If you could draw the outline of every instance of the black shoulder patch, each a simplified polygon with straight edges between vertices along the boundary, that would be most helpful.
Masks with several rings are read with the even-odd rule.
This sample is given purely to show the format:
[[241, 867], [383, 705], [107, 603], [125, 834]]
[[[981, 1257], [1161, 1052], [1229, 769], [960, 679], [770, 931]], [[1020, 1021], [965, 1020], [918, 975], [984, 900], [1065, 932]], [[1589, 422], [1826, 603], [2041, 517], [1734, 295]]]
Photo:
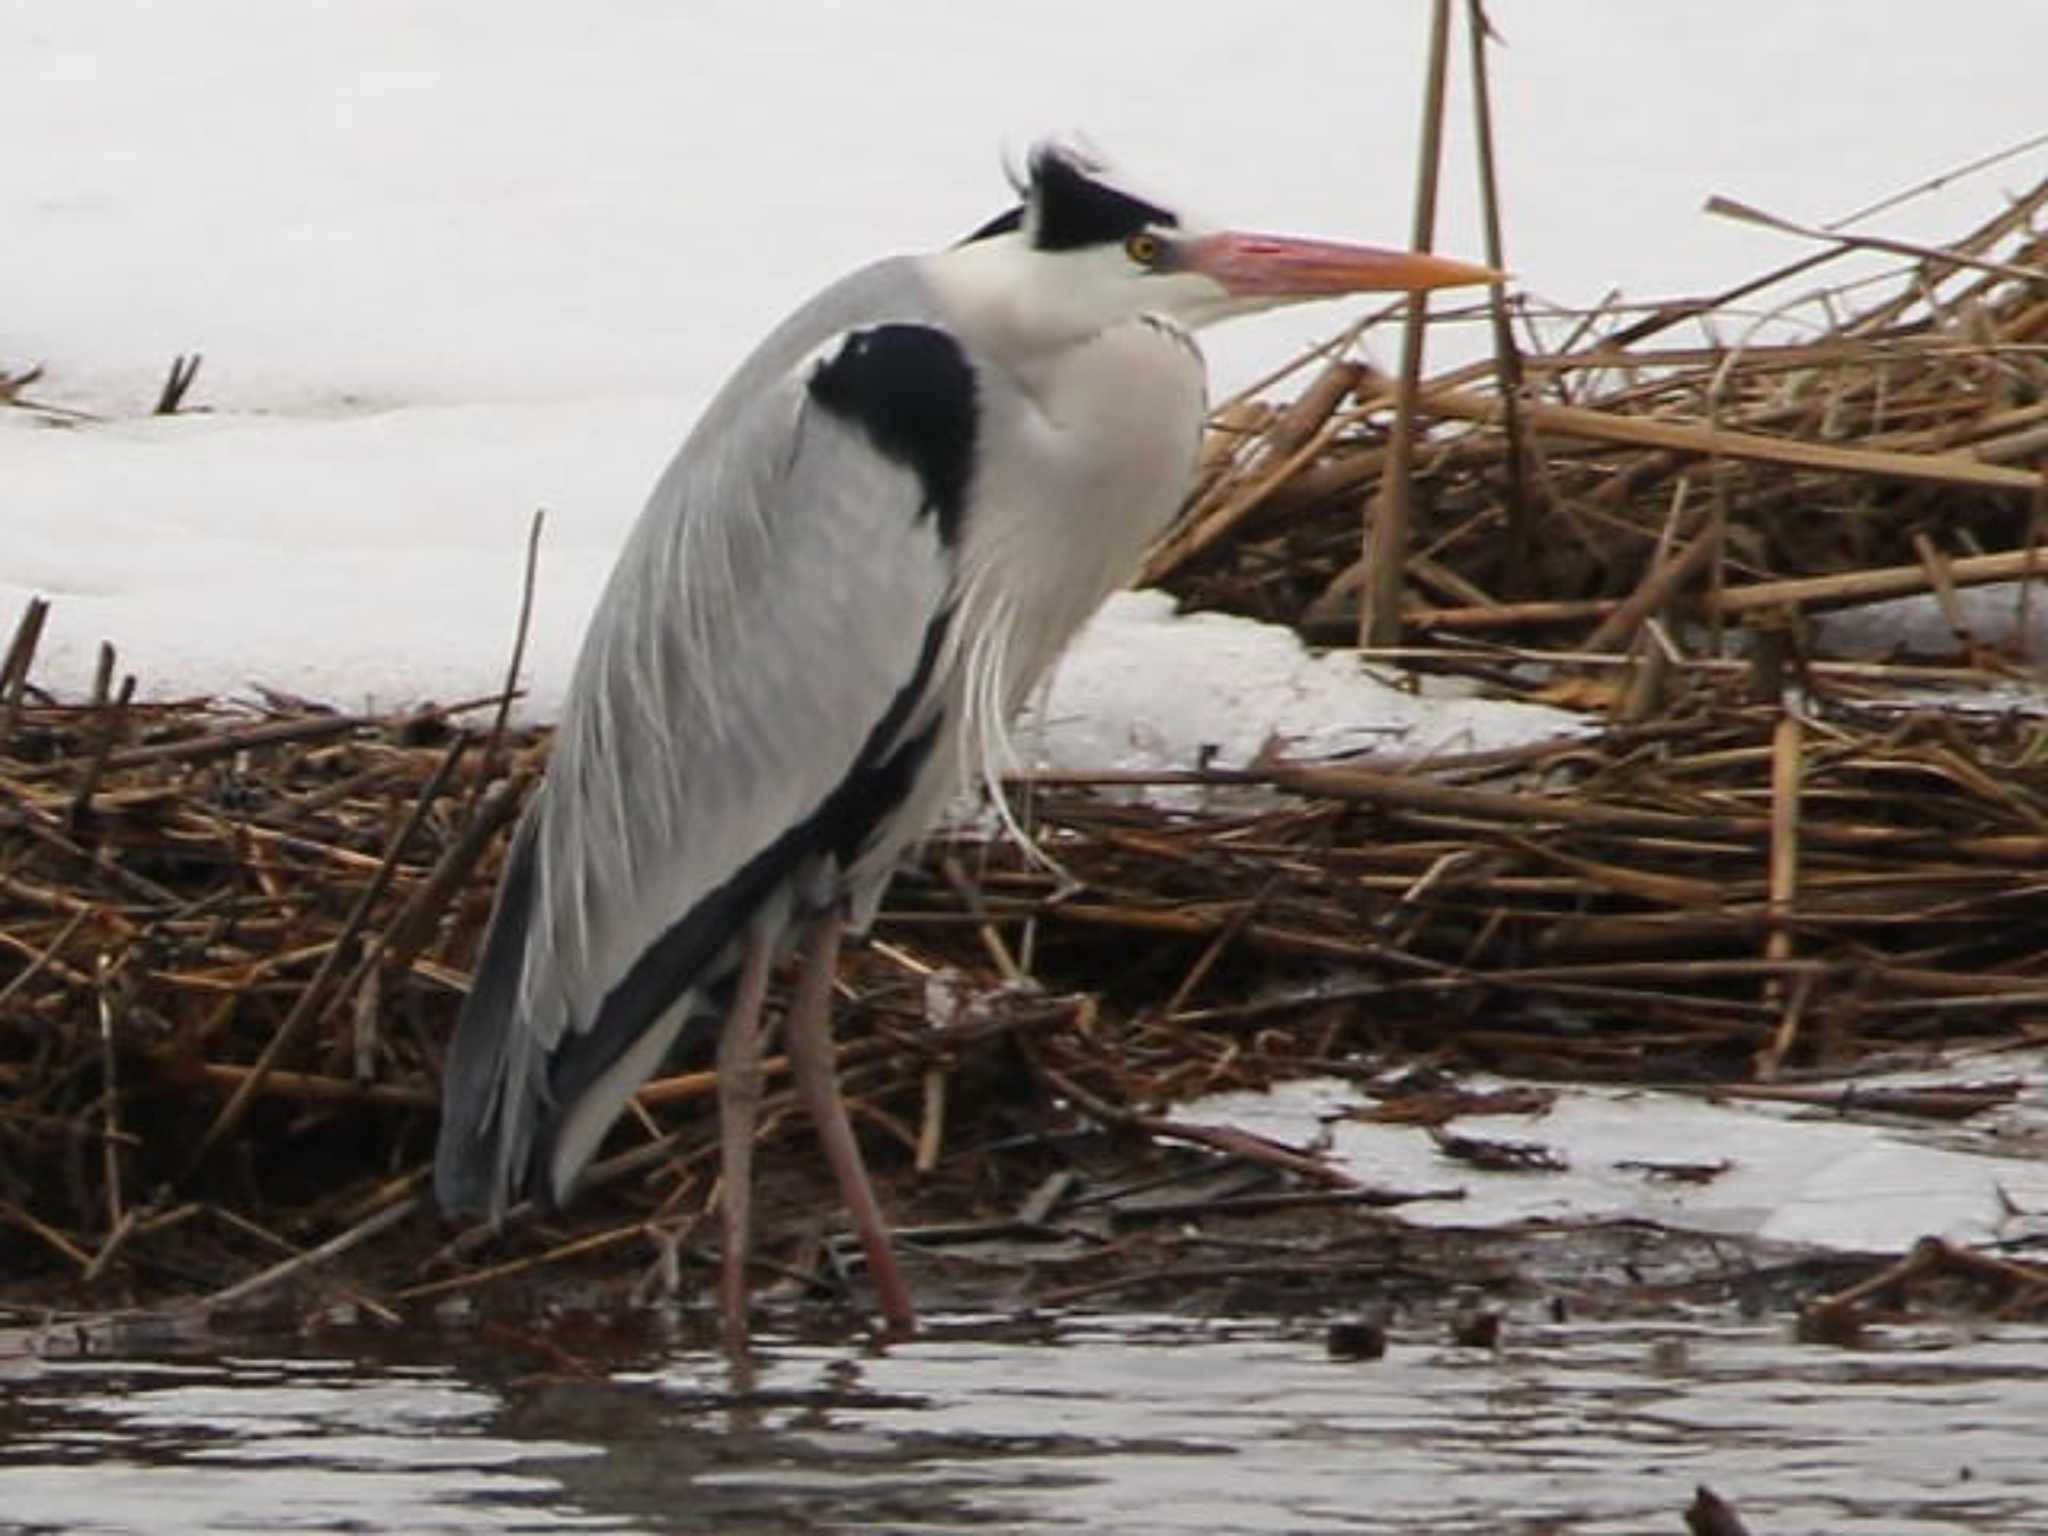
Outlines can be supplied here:
[[942, 540], [956, 542], [975, 457], [979, 413], [976, 375], [957, 341], [946, 332], [926, 325], [894, 323], [849, 333], [836, 353], [813, 370], [807, 389], [819, 406], [863, 428], [876, 450], [917, 474], [924, 497], [924, 511], [936, 516]]
[[1081, 163], [1056, 149], [1044, 148], [1032, 155], [1029, 192], [1036, 211], [1034, 242], [1039, 249], [1057, 251], [1118, 242], [1150, 226], [1177, 226], [1177, 215], [1095, 179]]

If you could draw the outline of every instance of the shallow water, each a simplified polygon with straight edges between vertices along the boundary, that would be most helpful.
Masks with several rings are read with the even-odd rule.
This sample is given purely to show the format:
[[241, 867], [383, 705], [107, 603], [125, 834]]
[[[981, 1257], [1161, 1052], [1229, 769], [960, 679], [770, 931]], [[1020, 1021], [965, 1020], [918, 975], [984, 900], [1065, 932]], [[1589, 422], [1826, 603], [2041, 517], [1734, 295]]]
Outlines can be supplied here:
[[701, 1349], [657, 1345], [587, 1376], [520, 1376], [532, 1359], [433, 1336], [163, 1357], [19, 1362], [0, 1369], [0, 1530], [89, 1532], [717, 1530], [721, 1532], [1091, 1530], [1122, 1532], [1678, 1532], [1695, 1483], [1732, 1499], [1755, 1534], [2048, 1530], [2048, 1351], [2041, 1330], [1896, 1334], [1855, 1352], [1792, 1343], [1777, 1325], [1521, 1325], [1496, 1355], [1397, 1330], [1384, 1360], [1334, 1363], [1313, 1325], [1095, 1318], [1017, 1327], [940, 1322], [926, 1339], [879, 1355], [860, 1345], [765, 1341], [750, 1391]]

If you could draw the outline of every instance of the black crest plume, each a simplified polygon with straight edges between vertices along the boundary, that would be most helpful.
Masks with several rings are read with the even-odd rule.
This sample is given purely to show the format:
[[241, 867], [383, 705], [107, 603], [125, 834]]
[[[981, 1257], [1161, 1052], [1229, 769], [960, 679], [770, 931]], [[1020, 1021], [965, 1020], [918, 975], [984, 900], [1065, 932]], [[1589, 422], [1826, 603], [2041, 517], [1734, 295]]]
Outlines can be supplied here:
[[1176, 214], [1118, 188], [1103, 179], [1101, 166], [1069, 147], [1048, 143], [1036, 147], [1029, 158], [1027, 174], [1021, 180], [1011, 173], [1023, 203], [1000, 214], [966, 238], [971, 241], [1027, 228], [1035, 248], [1048, 251], [1061, 251], [1119, 242], [1148, 227], [1178, 225]]

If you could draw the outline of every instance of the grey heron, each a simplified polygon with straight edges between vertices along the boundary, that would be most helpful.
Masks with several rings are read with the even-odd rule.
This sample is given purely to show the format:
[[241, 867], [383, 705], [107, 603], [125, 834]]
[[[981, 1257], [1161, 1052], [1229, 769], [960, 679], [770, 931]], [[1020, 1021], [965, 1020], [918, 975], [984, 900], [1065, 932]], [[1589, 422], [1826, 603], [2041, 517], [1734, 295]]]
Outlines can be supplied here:
[[881, 1313], [893, 1333], [911, 1332], [914, 1312], [836, 1086], [828, 1029], [834, 970], [843, 935], [867, 930], [899, 858], [977, 776], [995, 786], [1009, 720], [1082, 622], [1129, 576], [1183, 499], [1205, 417], [1205, 371], [1190, 328], [1275, 305], [1366, 290], [1413, 290], [1493, 281], [1493, 272], [1424, 255], [1208, 228], [1129, 188], [1074, 151], [1047, 144], [1030, 154], [1015, 205], [955, 246], [868, 265], [827, 288], [773, 330], [713, 400], [659, 481], [621, 553], [586, 634], [545, 776], [517, 832], [447, 1062], [434, 1184], [445, 1211], [496, 1217], [529, 1189], [560, 1204], [629, 1100], [682, 1038], [716, 1029], [723, 1167], [720, 1302], [728, 1340], [745, 1337], [751, 1155], [770, 973], [793, 952], [802, 962], [783, 1020], [791, 1071], [862, 1241]]

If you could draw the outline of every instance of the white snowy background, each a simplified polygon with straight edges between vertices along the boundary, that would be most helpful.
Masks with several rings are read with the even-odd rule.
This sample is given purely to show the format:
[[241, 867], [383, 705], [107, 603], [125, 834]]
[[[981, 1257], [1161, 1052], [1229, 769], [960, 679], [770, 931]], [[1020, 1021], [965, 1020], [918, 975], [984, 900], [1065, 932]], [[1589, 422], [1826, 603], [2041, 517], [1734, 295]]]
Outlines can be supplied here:
[[[528, 518], [549, 514], [526, 677], [529, 713], [551, 716], [611, 553], [694, 414], [759, 334], [808, 293], [874, 255], [947, 243], [1008, 202], [1000, 164], [1046, 133], [1084, 133], [1128, 169], [1230, 224], [1405, 243], [1423, 58], [1424, 0], [1261, 6], [1238, 0], [1035, 0], [1027, 5], [746, 0], [0, 0], [0, 371], [47, 370], [30, 394], [78, 418], [0, 409], [0, 626], [36, 593], [55, 602], [37, 680], [79, 690], [105, 638], [150, 695], [239, 694], [258, 682], [350, 706], [476, 697], [497, 688], [514, 628]], [[1818, 223], [2042, 131], [2048, 1], [1491, 0], [1506, 47], [1493, 56], [1510, 265], [1522, 286], [1558, 304], [1713, 290], [1801, 253], [1786, 239], [1700, 215], [1712, 192]], [[1119, 601], [1070, 657], [1035, 752], [1085, 767], [1185, 761], [1205, 742], [1242, 757], [1276, 728], [1321, 747], [1381, 742], [1412, 756], [1560, 728], [1563, 716], [1417, 703], [1268, 629], [1214, 618], [1176, 622], [1157, 596]], [[1930, 1228], [1986, 1239], [2048, 1201], [2035, 1165], [1937, 1150], [1863, 1128], [1792, 1139], [1785, 1116], [1592, 1093], [1536, 1127], [1587, 1167], [1683, 1145], [1735, 1146], [1744, 1171], [1698, 1195], [1663, 1195], [1653, 1215], [1815, 1241], [1890, 1246]], [[1640, 1178], [1571, 1183], [1493, 1175], [1445, 1220], [1647, 1210]], [[1883, 215], [1878, 232], [1940, 241], [1979, 221], [2048, 164], [2042, 150]], [[1254, 322], [1208, 338], [1218, 387], [1239, 385], [1341, 322], [1327, 307]], [[1413, 1185], [1446, 1182], [1419, 1133], [1348, 1128], [1339, 1149], [1364, 1174]], [[1467, 96], [1455, 92], [1440, 249], [1477, 258]], [[1337, 1086], [1214, 1109], [1300, 1140]], [[148, 416], [171, 356], [204, 353], [190, 415]]]
[[[64, 429], [23, 411], [0, 411], [0, 624], [33, 593], [55, 601], [36, 677], [48, 687], [82, 688], [99, 640], [112, 639], [148, 694], [237, 693], [258, 682], [352, 706], [475, 697], [497, 687], [514, 627], [528, 518], [548, 513], [528, 671], [528, 710], [550, 716], [613, 549], [695, 412], [760, 333], [809, 292], [877, 254], [944, 244], [1007, 203], [1000, 163], [1046, 133], [1085, 133], [1134, 173], [1232, 224], [1406, 242], [1427, 6], [1420, 0], [1268, 8], [1213, 0], [1035, 0], [1034, 4], [457, 0], [0, 0], [0, 370], [46, 367], [31, 396], [93, 416]], [[1713, 191], [1821, 221], [2038, 131], [2048, 9], [2040, 0], [1950, 0], [1934, 23], [1920, 3], [1678, 5], [1619, 0], [1493, 0], [1495, 80], [1511, 266], [1526, 287], [1558, 303], [1709, 289], [1799, 253], [1788, 241], [1699, 214]], [[1157, 607], [1122, 605], [1117, 630], [1080, 648], [1051, 714], [1098, 720], [1091, 745], [1212, 741], [1231, 722], [1249, 742], [1290, 718], [1348, 721], [1413, 750], [1554, 724], [1469, 712], [1430, 727], [1365, 720], [1385, 694], [1291, 652], [1286, 639], [1167, 624]], [[1209, 333], [1219, 388], [1244, 382], [1343, 319], [1327, 305]], [[1938, 239], [1974, 222], [2045, 163], [2039, 153], [1884, 217], [1885, 232]], [[1466, 96], [1454, 97], [1441, 249], [1478, 256]], [[190, 415], [147, 416], [171, 356], [204, 353]], [[1100, 722], [1172, 698], [1190, 718]], [[1106, 645], [1132, 688], [1088, 674]]]

